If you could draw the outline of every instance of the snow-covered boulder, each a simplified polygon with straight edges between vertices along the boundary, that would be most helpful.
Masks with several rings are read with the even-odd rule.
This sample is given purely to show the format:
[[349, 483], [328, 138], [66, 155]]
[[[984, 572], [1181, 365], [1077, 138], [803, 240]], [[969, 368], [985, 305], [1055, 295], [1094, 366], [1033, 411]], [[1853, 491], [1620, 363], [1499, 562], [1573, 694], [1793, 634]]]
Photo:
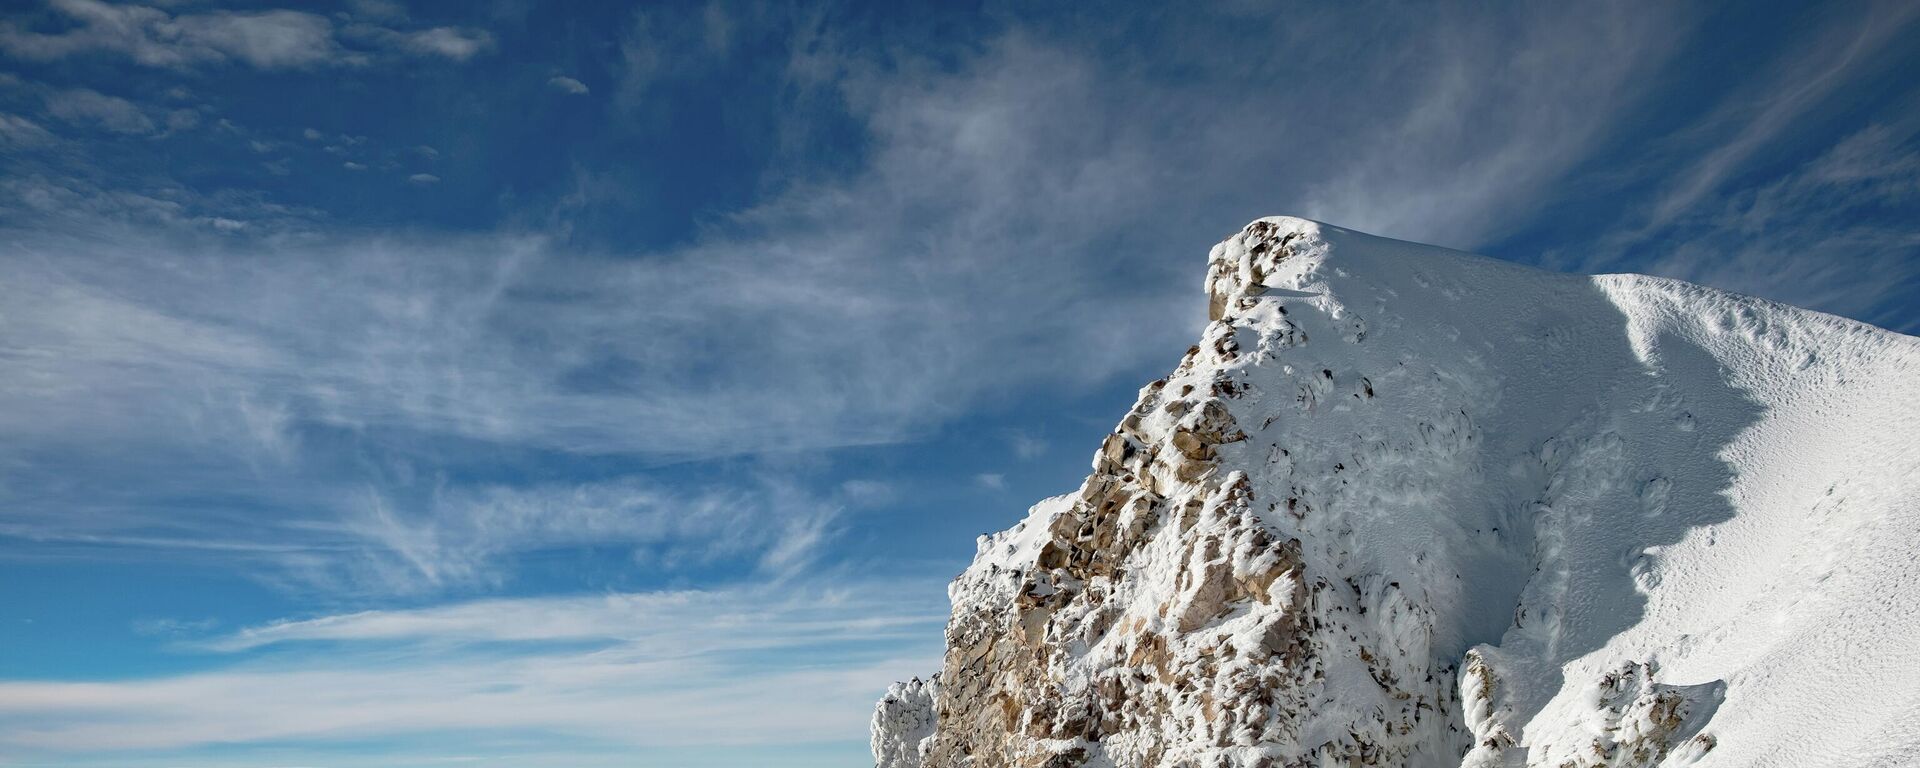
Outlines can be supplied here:
[[871, 750], [880, 766], [921, 766], [923, 759], [922, 749], [935, 730], [934, 702], [938, 692], [938, 674], [927, 680], [916, 679], [891, 685], [883, 698], [876, 705], [871, 724]]
[[1041, 502], [1013, 529], [981, 540], [975, 563], [950, 587], [953, 609], [940, 684], [897, 687], [875, 713], [875, 757], [885, 768], [1410, 766], [1899, 765], [1920, 761], [1920, 447], [1920, 341], [1847, 320], [1649, 276], [1563, 275], [1288, 217], [1258, 220], [1211, 251], [1205, 283], [1212, 322], [1170, 377], [1150, 384], [1094, 456], [1092, 473], [1076, 492]]

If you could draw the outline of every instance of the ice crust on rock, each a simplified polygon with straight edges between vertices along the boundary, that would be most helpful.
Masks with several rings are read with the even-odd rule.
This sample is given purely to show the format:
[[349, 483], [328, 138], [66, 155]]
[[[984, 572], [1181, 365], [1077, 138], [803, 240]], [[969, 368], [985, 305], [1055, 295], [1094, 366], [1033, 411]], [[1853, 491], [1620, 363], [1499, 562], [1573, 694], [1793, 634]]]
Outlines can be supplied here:
[[953, 607], [940, 681], [892, 688], [874, 715], [874, 753], [882, 768], [1278, 768], [1282, 766], [1595, 766], [1900, 765], [1920, 762], [1920, 474], [1920, 340], [1818, 313], [1643, 275], [1563, 275], [1284, 216], [1259, 220], [1211, 250], [1205, 282], [1211, 322], [1170, 377], [1151, 383], [1094, 455], [1093, 472], [1076, 492], [1040, 502], [1011, 530], [981, 539], [974, 564], [949, 587]]

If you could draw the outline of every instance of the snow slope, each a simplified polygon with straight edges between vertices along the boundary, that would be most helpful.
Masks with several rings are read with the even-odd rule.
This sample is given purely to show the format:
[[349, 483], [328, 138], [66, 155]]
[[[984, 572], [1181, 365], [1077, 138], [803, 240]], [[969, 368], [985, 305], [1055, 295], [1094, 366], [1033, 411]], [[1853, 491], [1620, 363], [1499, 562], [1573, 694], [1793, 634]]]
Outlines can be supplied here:
[[976, 561], [950, 588], [954, 608], [940, 683], [891, 692], [874, 719], [876, 758], [884, 766], [1596, 766], [1903, 765], [1920, 763], [1920, 408], [1920, 340], [1831, 316], [1663, 279], [1564, 275], [1285, 217], [1259, 220], [1211, 251], [1206, 282], [1213, 321], [1171, 377], [1152, 383], [1095, 456], [1093, 472], [1078, 492], [1039, 503], [1014, 529], [981, 540]]

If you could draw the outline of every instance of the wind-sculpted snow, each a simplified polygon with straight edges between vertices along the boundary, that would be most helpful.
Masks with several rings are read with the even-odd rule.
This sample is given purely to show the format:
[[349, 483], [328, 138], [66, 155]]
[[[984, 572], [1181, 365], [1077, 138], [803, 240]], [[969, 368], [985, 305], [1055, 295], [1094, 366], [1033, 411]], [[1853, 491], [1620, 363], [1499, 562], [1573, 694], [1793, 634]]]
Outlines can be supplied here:
[[1014, 529], [981, 540], [974, 565], [950, 587], [953, 609], [939, 684], [896, 687], [875, 713], [875, 758], [886, 768], [1410, 766], [1901, 765], [1920, 754], [1920, 480], [1920, 341], [1844, 320], [1658, 278], [1553, 274], [1290, 218], [1261, 219], [1212, 250], [1205, 283], [1213, 321], [1170, 377], [1151, 383], [1095, 455], [1092, 473], [1077, 492], [1038, 503]]

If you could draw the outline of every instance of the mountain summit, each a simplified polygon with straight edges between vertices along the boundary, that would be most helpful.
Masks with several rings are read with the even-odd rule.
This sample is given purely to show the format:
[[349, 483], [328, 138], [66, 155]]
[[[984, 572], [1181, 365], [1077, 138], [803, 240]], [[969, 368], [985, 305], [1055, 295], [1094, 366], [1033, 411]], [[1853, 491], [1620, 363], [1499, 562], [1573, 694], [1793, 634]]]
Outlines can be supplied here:
[[1076, 492], [1039, 502], [1013, 529], [980, 539], [974, 564], [954, 582], [944, 667], [936, 679], [895, 686], [874, 714], [874, 753], [883, 768], [1089, 767], [1891, 765], [1920, 761], [1920, 466], [1920, 341], [1848, 320], [1660, 278], [1557, 274], [1282, 216], [1259, 220], [1211, 250], [1205, 283], [1212, 322], [1168, 378], [1151, 383], [1094, 455], [1092, 473]]

